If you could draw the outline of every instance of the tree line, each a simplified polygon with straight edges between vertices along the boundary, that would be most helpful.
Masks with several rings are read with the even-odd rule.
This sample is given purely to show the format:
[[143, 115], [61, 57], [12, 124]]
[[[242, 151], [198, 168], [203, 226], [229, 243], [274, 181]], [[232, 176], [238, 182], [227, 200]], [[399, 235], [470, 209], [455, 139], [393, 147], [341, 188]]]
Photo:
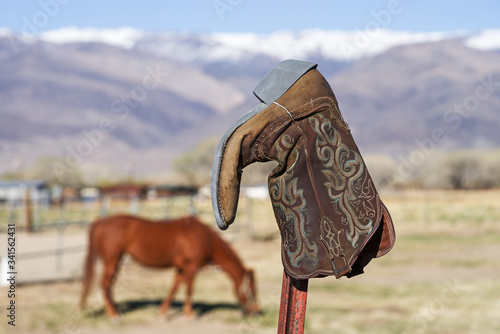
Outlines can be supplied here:
[[[419, 161], [387, 155], [377, 154], [363, 154], [363, 158], [375, 183], [378, 188], [389, 188], [402, 189], [406, 188], [467, 190], [500, 188], [500, 150], [460, 150], [458, 151], [437, 151], [430, 155], [423, 156]], [[207, 140], [176, 158], [173, 163], [173, 173], [172, 178], [176, 183], [195, 186], [205, 186], [210, 184], [212, 164], [219, 138], [212, 138]], [[103, 173], [101, 167], [84, 171], [77, 168], [73, 169], [64, 175], [64, 179], [58, 178], [53, 172], [52, 164], [60, 158], [45, 157], [37, 160], [26, 173], [26, 179], [44, 179], [51, 183], [71, 185], [85, 183], [85, 173], [89, 173], [98, 178], [99, 172]], [[267, 179], [271, 170], [276, 167], [275, 162], [253, 164], [245, 168], [241, 183], [250, 185], [267, 183]], [[0, 179], [19, 179], [19, 173], [11, 172], [0, 175]], [[105, 177], [98, 183], [110, 183], [135, 181], [129, 178], [117, 180], [110, 180]]]

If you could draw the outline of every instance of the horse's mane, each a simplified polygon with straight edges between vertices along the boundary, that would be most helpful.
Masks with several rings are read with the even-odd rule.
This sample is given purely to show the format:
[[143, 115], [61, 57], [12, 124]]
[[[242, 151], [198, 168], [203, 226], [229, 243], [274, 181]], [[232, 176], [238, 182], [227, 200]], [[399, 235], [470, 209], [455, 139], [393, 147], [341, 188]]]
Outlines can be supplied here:
[[237, 263], [241, 268], [245, 268], [244, 267], [240, 258], [230, 246], [227, 241], [224, 240], [217, 232], [210, 228], [209, 229], [211, 234], [214, 242], [214, 246], [219, 247], [221, 252], [226, 255], [226, 256], [235, 263]]

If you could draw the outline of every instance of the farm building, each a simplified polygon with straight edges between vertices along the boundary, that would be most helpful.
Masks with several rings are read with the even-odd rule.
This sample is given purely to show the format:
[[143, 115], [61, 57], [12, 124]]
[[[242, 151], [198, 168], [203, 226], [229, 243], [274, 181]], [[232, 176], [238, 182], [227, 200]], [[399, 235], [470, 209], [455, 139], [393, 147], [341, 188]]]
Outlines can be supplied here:
[[36, 180], [28, 181], [16, 180], [11, 181], [0, 181], [0, 202], [4, 203], [6, 202], [19, 201], [23, 201], [28, 193], [31, 200], [38, 201], [49, 200], [50, 196], [50, 191], [47, 182], [44, 180]]

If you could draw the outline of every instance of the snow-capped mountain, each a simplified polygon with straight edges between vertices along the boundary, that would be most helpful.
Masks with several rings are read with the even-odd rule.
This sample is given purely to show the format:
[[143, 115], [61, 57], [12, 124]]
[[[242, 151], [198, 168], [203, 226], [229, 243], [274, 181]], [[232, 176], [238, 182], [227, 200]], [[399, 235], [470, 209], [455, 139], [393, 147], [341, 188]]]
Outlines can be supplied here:
[[362, 152], [391, 154], [394, 158], [420, 148], [421, 143], [428, 143], [436, 129], [444, 131], [446, 142], [434, 143], [435, 149], [488, 148], [500, 146], [499, 121], [500, 93], [500, 29], [479, 32], [423, 33], [382, 30], [364, 31], [333, 31], [309, 30], [296, 33], [284, 31], [267, 34], [144, 32], [129, 28], [111, 29], [82, 29], [69, 27], [32, 36], [13, 33], [6, 29], [0, 29], [0, 173], [11, 170], [11, 161], [21, 158], [27, 166], [42, 157], [60, 157], [63, 161], [80, 148], [93, 148], [80, 154], [81, 167], [100, 166], [97, 170], [113, 170], [103, 166], [115, 166], [113, 174], [119, 175], [124, 162], [134, 161], [137, 175], [164, 176], [175, 156], [212, 136], [218, 136], [257, 103], [252, 91], [255, 85], [269, 69], [283, 59], [294, 58], [318, 62], [318, 68], [331, 84], [339, 101], [345, 120], [349, 123]]
[[207, 62], [216, 61], [230, 61], [234, 62], [243, 61], [258, 55], [263, 55], [280, 59], [287, 58], [306, 59], [312, 57], [321, 57], [325, 59], [339, 61], [349, 61], [379, 54], [395, 46], [438, 41], [450, 39], [463, 39], [464, 44], [472, 48], [484, 50], [500, 49], [500, 30], [488, 30], [476, 33], [472, 33], [464, 31], [423, 33], [417, 32], [394, 31], [383, 29], [377, 29], [366, 31], [342, 31], [338, 30], [328, 31], [316, 29], [296, 33], [288, 31], [278, 31], [268, 34], [242, 33], [214, 33], [210, 34], [169, 32], [163, 33], [151, 33], [137, 30], [132, 28], [104, 29], [70, 27], [41, 33], [38, 37], [42, 40], [59, 44], [75, 42], [98, 42], [129, 49], [140, 49], [183, 62], [203, 61]]

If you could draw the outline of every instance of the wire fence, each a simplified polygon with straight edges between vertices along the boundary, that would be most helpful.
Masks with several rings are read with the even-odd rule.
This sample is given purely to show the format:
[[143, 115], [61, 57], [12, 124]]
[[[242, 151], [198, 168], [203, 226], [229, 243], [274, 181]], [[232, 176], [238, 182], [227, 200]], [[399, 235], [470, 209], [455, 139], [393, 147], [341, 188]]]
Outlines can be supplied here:
[[[80, 238], [76, 243], [72, 238], [76, 234], [82, 236], [78, 229], [85, 231], [87, 227], [100, 217], [121, 213], [136, 215], [154, 220], [166, 220], [189, 215], [196, 215], [209, 224], [213, 223], [213, 217], [210, 198], [196, 194], [191, 195], [173, 196], [151, 199], [140, 199], [136, 197], [124, 198], [114, 198], [105, 196], [99, 199], [83, 201], [69, 198], [55, 205], [49, 205], [48, 201], [31, 200], [27, 201], [23, 199], [7, 202], [0, 204], [0, 218], [2, 222], [8, 222], [0, 225], [0, 233], [6, 233], [8, 225], [14, 224], [17, 232], [34, 237], [48, 235], [43, 232], [49, 232], [51, 242], [42, 247], [32, 248], [25, 252], [16, 254], [16, 261], [21, 264], [35, 266], [35, 262], [42, 262], [46, 263], [44, 270], [50, 270], [54, 275], [48, 281], [79, 279], [80, 272], [75, 274], [74, 263], [69, 264], [73, 268], [71, 273], [68, 267], [68, 259], [77, 256], [77, 262], [81, 262], [87, 248], [85, 239]], [[243, 233], [247, 236], [255, 231], [254, 220], [258, 218], [260, 209], [255, 200], [243, 197], [240, 201], [239, 212], [239, 223], [231, 229], [231, 233], [224, 236], [236, 238]], [[3, 249], [0, 253], [0, 285], [5, 285], [6, 279], [8, 257], [3, 255]], [[45, 278], [27, 277], [28, 283], [39, 283], [48, 280]]]
[[117, 213], [127, 213], [144, 216], [153, 219], [167, 219], [181, 215], [196, 214], [197, 212], [195, 195], [187, 196], [174, 196], [152, 199], [140, 199], [136, 197], [122, 198], [104, 197], [92, 200], [83, 200], [71, 198], [66, 198], [58, 204], [50, 204], [46, 201], [40, 200], [33, 200], [17, 199], [0, 204], [0, 221], [8, 223], [0, 225], [0, 233], [6, 232], [8, 224], [15, 224], [18, 231], [37, 232], [49, 229], [59, 229], [74, 226], [85, 227], [98, 218]]
[[[8, 201], [0, 205], [0, 218], [3, 223], [0, 227], [0, 233], [6, 233], [8, 226], [15, 226], [15, 230], [24, 234], [16, 236], [28, 241], [26, 234], [30, 235], [30, 240], [37, 240], [37, 234], [43, 239], [46, 234], [41, 232], [49, 232], [51, 242], [43, 246], [29, 247], [30, 251], [21, 253], [17, 252], [14, 259], [18, 265], [33, 267], [38, 265], [34, 262], [41, 262], [45, 263], [44, 271], [52, 271], [51, 281], [72, 278], [78, 278], [79, 275], [62, 267], [68, 266], [67, 260], [74, 255], [81, 261], [86, 250], [85, 239], [80, 238], [76, 245], [71, 241], [72, 232], [68, 234], [68, 230], [85, 229], [98, 218], [118, 213], [126, 213], [161, 220], [184, 215], [197, 214], [195, 195], [174, 196], [152, 199], [140, 199], [134, 196], [127, 198], [114, 198], [107, 196], [93, 200], [82, 201], [71, 198], [67, 198], [55, 205], [51, 205], [48, 201], [25, 198]], [[6, 285], [8, 276], [7, 263], [9, 259], [2, 249], [0, 253], [0, 285]], [[29, 277], [24, 277], [24, 282], [38, 283], [46, 280], [45, 278]], [[46, 277], [45, 272], [40, 275]], [[76, 233], [81, 236], [81, 232]]]

